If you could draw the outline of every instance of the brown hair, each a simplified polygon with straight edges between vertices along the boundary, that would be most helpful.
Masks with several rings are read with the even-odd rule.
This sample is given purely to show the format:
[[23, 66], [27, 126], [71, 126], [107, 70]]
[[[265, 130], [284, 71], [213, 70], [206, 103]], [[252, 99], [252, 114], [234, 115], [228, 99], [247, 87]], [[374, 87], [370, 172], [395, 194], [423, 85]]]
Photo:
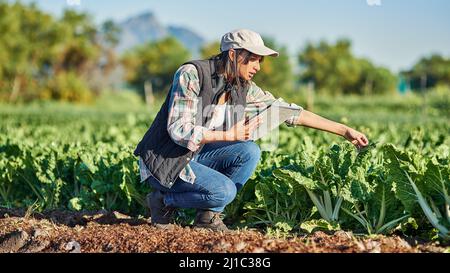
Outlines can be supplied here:
[[[212, 58], [216, 60], [216, 70], [218, 75], [224, 75], [225, 81], [233, 85], [237, 85], [238, 89], [249, 86], [251, 81], [242, 80], [239, 76], [239, 67], [238, 58], [240, 55], [243, 59], [243, 63], [247, 64], [252, 57], [258, 56], [244, 49], [233, 49], [235, 52], [234, 56], [234, 60], [229, 59], [229, 51], [224, 51], [217, 55], [212, 57]], [[261, 57], [260, 62], [263, 62], [264, 57]]]

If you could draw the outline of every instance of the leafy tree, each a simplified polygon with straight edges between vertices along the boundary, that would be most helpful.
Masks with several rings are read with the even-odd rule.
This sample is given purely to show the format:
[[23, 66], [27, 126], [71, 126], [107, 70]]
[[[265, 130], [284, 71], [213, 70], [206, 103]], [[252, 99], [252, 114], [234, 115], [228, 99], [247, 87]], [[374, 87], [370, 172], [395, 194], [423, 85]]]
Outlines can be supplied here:
[[66, 10], [61, 20], [59, 28], [65, 38], [66, 42], [62, 45], [61, 50], [58, 55], [59, 57], [57, 62], [55, 65], [57, 71], [62, 69], [65, 70], [74, 71], [79, 74], [86, 72], [94, 66], [98, 60], [100, 55], [100, 46], [97, 40], [97, 31], [91, 19], [88, 15], [71, 10]]
[[276, 43], [272, 38], [265, 37], [264, 39], [265, 43], [268, 47], [276, 49], [280, 54], [280, 56], [276, 58], [269, 57], [265, 57], [263, 62], [261, 65], [261, 70], [255, 75], [254, 79], [255, 83], [263, 89], [268, 91], [273, 92], [279, 95], [292, 89], [293, 77], [292, 71], [292, 67], [290, 63], [288, 53], [286, 47], [279, 47]]
[[100, 61], [100, 65], [103, 73], [102, 82], [107, 82], [105, 79], [109, 77], [109, 76], [113, 71], [119, 64], [118, 56], [117, 55], [115, 49], [120, 41], [120, 34], [122, 30], [118, 25], [111, 20], [106, 20], [101, 26], [100, 32], [100, 36], [102, 47], [102, 57]]
[[127, 71], [126, 78], [130, 85], [137, 89], [143, 96], [145, 82], [150, 81], [153, 87], [156, 92], [167, 92], [172, 82], [174, 74], [180, 65], [189, 60], [190, 56], [190, 52], [178, 41], [174, 37], [169, 37], [156, 42], [150, 42], [144, 45], [138, 46], [127, 52], [123, 56], [122, 61]]
[[53, 58], [52, 52], [56, 49], [56, 45], [59, 40], [56, 24], [52, 17], [39, 11], [33, 3], [29, 6], [25, 6], [19, 3], [11, 4], [0, 2], [0, 33], [3, 33], [0, 37], [0, 99], [14, 101], [28, 94], [23, 94], [28, 90], [28, 86], [37, 84], [36, 79], [45, 74], [50, 66]]
[[206, 59], [216, 55], [220, 53], [220, 43], [218, 42], [213, 42], [203, 46], [200, 50], [201, 57], [202, 59]]
[[359, 80], [356, 84], [357, 91], [359, 91], [355, 93], [367, 95], [389, 93], [395, 91], [395, 86], [398, 79], [389, 70], [383, 67], [375, 67], [372, 63], [365, 59], [360, 59], [359, 63], [361, 67], [361, 73], [359, 76]]
[[66, 101], [77, 102], [77, 101], [88, 102], [92, 100], [92, 94], [90, 90], [85, 81], [84, 81], [78, 76], [73, 72], [64, 72], [59, 73], [54, 77], [48, 80], [45, 87], [41, 93], [40, 92], [40, 97], [44, 99], [50, 99]]
[[[55, 90], [60, 89], [55, 85], [64, 81], [54, 79], [68, 77], [64, 75], [68, 73], [72, 82], [78, 82], [89, 79], [91, 73], [97, 66], [100, 54], [100, 46], [97, 40], [97, 30], [89, 15], [75, 11], [67, 10], [60, 20], [56, 20], [51, 16], [39, 10], [35, 4], [25, 5], [19, 2], [12, 4], [1, 1], [0, 6], [0, 54], [0, 100], [7, 100], [13, 102], [21, 100], [26, 101], [34, 99], [55, 99], [54, 92], [49, 92], [50, 89]], [[84, 92], [76, 89], [71, 89], [72, 95], [63, 97], [79, 99], [88, 97]]]
[[446, 58], [436, 54], [429, 57], [425, 57], [420, 60], [415, 64], [411, 70], [402, 72], [404, 76], [409, 79], [410, 85], [413, 90], [421, 90], [425, 88], [431, 88], [438, 85], [445, 85], [450, 86], [450, 58]]
[[304, 50], [300, 53], [298, 58], [302, 71], [300, 77], [301, 83], [314, 83], [316, 89], [320, 91], [330, 92], [334, 94], [347, 94], [351, 93], [358, 94], [377, 94], [391, 92], [395, 89], [396, 78], [388, 69], [376, 66], [366, 59], [354, 57], [351, 51], [351, 42], [346, 39], [342, 39], [331, 45], [323, 41], [316, 45], [308, 43]]
[[120, 40], [119, 41], [119, 36], [122, 30], [121, 30], [120, 26], [119, 26], [111, 20], [107, 20], [102, 24], [101, 29], [101, 33], [103, 37], [104, 40], [108, 46], [113, 48], [117, 46]]

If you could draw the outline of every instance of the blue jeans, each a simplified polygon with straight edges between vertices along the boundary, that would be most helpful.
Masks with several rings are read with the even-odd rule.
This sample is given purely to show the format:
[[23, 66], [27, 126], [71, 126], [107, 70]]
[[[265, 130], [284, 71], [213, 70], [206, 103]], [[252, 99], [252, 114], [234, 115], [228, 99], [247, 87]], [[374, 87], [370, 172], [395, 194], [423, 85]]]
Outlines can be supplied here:
[[252, 141], [237, 141], [235, 142], [217, 142], [206, 144], [201, 151], [189, 163], [195, 174], [196, 178], [193, 184], [186, 182], [179, 178], [170, 189], [163, 186], [152, 176], [146, 180], [154, 189], [164, 192], [164, 204], [172, 207], [206, 209], [217, 212], [222, 212], [226, 206], [233, 201], [237, 193], [251, 176], [257, 165], [260, 158], [261, 152], [259, 146]]

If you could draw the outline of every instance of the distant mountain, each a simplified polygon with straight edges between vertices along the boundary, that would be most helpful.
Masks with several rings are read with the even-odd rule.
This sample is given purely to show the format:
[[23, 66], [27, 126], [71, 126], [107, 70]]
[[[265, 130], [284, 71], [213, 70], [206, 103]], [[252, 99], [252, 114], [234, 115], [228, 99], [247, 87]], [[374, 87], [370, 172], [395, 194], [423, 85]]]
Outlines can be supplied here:
[[169, 34], [175, 37], [179, 40], [193, 53], [198, 53], [201, 47], [204, 45], [205, 41], [203, 38], [196, 33], [186, 28], [177, 26], [169, 26], [168, 29]]
[[156, 41], [169, 36], [173, 36], [179, 40], [183, 45], [191, 51], [194, 56], [198, 55], [201, 46], [205, 43], [205, 39], [193, 31], [187, 28], [179, 26], [165, 26], [160, 23], [152, 12], [148, 12], [132, 17], [118, 24], [122, 30], [120, 37], [120, 42], [116, 50], [121, 53], [137, 45], [145, 43], [149, 41]]

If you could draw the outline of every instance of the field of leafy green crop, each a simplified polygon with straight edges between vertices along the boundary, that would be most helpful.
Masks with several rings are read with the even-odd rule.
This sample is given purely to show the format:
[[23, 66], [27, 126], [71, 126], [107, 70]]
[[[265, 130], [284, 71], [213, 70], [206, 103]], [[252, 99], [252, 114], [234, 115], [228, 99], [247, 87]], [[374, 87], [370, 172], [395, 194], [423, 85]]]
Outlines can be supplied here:
[[[368, 149], [358, 151], [343, 139], [333, 135], [303, 127], [290, 128], [282, 126], [279, 135], [279, 145], [272, 151], [265, 151], [256, 170], [233, 203], [226, 207], [226, 217], [239, 226], [259, 227], [277, 233], [343, 229], [368, 234], [400, 232], [406, 235], [418, 235], [430, 238], [448, 238], [450, 226], [450, 161], [450, 120], [447, 105], [429, 102], [425, 105], [418, 99], [366, 99], [362, 101], [353, 98], [318, 101], [314, 112], [354, 127], [364, 132], [372, 143]], [[144, 197], [151, 190], [148, 186], [140, 184], [137, 160], [131, 153], [151, 122], [159, 106], [150, 111], [142, 105], [125, 108], [44, 104], [21, 106], [1, 105], [0, 114], [0, 206], [9, 208], [22, 207], [40, 211], [50, 209], [89, 210], [107, 209], [135, 215], [145, 214]]]

